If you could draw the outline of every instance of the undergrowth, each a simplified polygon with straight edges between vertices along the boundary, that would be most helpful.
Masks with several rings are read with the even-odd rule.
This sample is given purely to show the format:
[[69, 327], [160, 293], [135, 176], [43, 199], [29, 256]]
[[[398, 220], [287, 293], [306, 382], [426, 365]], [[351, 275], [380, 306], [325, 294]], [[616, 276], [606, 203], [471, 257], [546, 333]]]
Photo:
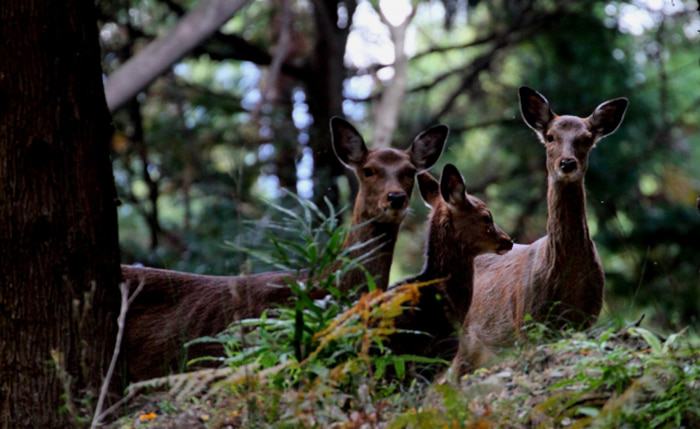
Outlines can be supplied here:
[[[370, 274], [365, 275], [370, 292], [355, 299], [339, 292], [337, 285], [344, 274], [374, 256], [373, 243], [363, 243], [366, 255], [358, 261], [348, 257], [353, 249], [342, 249], [348, 229], [339, 226], [331, 205], [328, 217], [306, 200], [297, 198], [298, 212], [275, 206], [286, 219], [270, 226], [270, 250], [245, 249], [278, 269], [300, 272], [303, 266], [308, 275], [302, 283], [288, 282], [296, 297], [293, 307], [271, 309], [260, 318], [242, 321], [218, 336], [196, 340], [224, 343], [228, 356], [219, 360], [224, 367], [139, 383], [130, 387], [132, 394], [146, 388], [168, 389], [140, 399], [138, 412], [115, 423], [112, 427], [130, 427], [134, 424], [155, 427], [379, 427], [398, 428], [549, 427], [700, 427], [700, 375], [697, 346], [683, 331], [663, 339], [636, 324], [630, 326], [598, 327], [582, 332], [552, 330], [543, 324], [529, 323], [518, 346], [501, 354], [498, 361], [455, 382], [446, 377], [431, 384], [413, 377], [409, 367], [415, 363], [446, 366], [444, 362], [413, 356], [395, 356], [384, 345], [387, 336], [394, 332], [393, 318], [415, 302], [422, 284], [405, 285], [383, 293], [377, 290]], [[323, 299], [315, 299], [319, 290], [329, 291]]]

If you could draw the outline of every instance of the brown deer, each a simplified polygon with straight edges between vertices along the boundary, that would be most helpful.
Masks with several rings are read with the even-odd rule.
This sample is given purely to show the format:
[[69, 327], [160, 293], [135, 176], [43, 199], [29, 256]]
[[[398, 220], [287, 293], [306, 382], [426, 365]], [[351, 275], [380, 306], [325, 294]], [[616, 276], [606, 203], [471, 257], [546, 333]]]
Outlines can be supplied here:
[[[218, 334], [236, 320], [259, 317], [265, 309], [289, 303], [294, 294], [287, 285], [287, 280], [305, 281], [307, 273], [275, 272], [236, 276], [208, 276], [151, 268], [126, 266], [122, 265], [122, 278], [134, 287], [142, 282], [144, 286], [129, 310], [126, 333], [126, 345], [130, 376], [134, 380], [156, 377], [177, 369], [184, 359], [183, 345], [192, 339]], [[335, 116], [330, 123], [333, 150], [344, 165], [354, 169], [359, 181], [359, 188], [353, 212], [351, 229], [344, 246], [348, 248], [374, 239], [379, 252], [363, 267], [375, 277], [377, 288], [386, 289], [392, 257], [400, 225], [407, 211], [416, 174], [430, 168], [440, 158], [449, 130], [441, 124], [419, 134], [408, 149], [404, 151], [388, 148], [369, 151], [360, 134], [351, 124]], [[350, 270], [341, 280], [339, 290], [346, 292], [366, 282], [365, 272], [359, 268]], [[220, 346], [209, 344], [198, 344], [190, 347], [187, 352], [188, 358], [223, 354]], [[353, 258], [369, 250], [366, 245], [354, 251]]]
[[446, 164], [439, 182], [426, 172], [418, 176], [419, 189], [426, 204], [432, 208], [428, 222], [424, 269], [420, 274], [391, 286], [395, 288], [403, 285], [442, 280], [421, 287], [415, 309], [408, 309], [394, 320], [396, 329], [422, 332], [428, 335], [405, 332], [399, 332], [390, 336], [389, 346], [394, 354], [410, 354], [451, 360], [458, 351], [458, 331], [471, 305], [474, 270], [474, 259], [479, 255], [490, 253], [502, 255], [512, 249], [512, 240], [494, 222], [491, 213], [483, 202], [474, 196], [467, 194], [462, 176], [454, 165]]
[[547, 323], [556, 328], [569, 324], [579, 328], [589, 327], [595, 322], [601, 310], [604, 292], [604, 274], [602, 265], [587, 226], [584, 177], [587, 170], [589, 153], [599, 140], [615, 131], [623, 119], [628, 103], [626, 98], [618, 98], [601, 103], [587, 118], [554, 114], [545, 97], [533, 89], [524, 86], [519, 89], [521, 115], [528, 126], [533, 129], [545, 147], [548, 178], [547, 195], [548, 218], [547, 223], [547, 235], [529, 245], [516, 245], [508, 255], [499, 258], [488, 255], [477, 257], [475, 263], [474, 295], [471, 308], [464, 323], [464, 333], [456, 361], [456, 373], [461, 374], [482, 365], [498, 348], [511, 345], [519, 334], [526, 315], [530, 315], [534, 321]]

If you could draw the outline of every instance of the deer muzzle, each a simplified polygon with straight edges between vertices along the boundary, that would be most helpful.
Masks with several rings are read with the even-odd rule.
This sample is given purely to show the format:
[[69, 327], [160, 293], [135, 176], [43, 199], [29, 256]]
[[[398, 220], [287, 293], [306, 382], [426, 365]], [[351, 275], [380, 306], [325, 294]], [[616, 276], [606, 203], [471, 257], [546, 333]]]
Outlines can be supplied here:
[[496, 251], [496, 254], [501, 255], [507, 253], [513, 248], [513, 244], [512, 240], [505, 240], [504, 242], [503, 240]]
[[399, 210], [403, 209], [406, 203], [407, 199], [406, 193], [401, 192], [392, 192], [387, 195], [387, 200], [391, 208], [395, 210]]
[[560, 161], [560, 169], [562, 173], [567, 174], [574, 172], [577, 168], [578, 164], [576, 160], [577, 159], [569, 158], [562, 158]]

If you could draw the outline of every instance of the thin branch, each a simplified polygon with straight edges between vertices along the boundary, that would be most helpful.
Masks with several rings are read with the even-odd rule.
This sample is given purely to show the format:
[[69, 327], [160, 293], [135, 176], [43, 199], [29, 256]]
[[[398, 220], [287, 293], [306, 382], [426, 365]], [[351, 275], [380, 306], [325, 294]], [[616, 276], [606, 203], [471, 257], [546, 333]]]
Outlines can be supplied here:
[[[461, 65], [451, 70], [449, 70], [433, 78], [430, 83], [426, 83], [419, 85], [407, 90], [406, 92], [412, 94], [429, 90], [450, 77], [463, 74], [465, 66]], [[360, 98], [347, 98], [348, 100], [359, 103], [364, 102], [368, 102], [379, 99], [383, 96], [384, 90], [366, 97]], [[384, 65], [375, 67], [378, 69], [384, 67]], [[361, 73], [357, 75], [363, 75]]]
[[463, 76], [461, 84], [457, 90], [453, 92], [443, 105], [433, 116], [428, 123], [432, 124], [440, 121], [438, 120], [451, 109], [459, 96], [468, 88], [476, 82], [480, 73], [485, 70], [489, 69], [497, 53], [508, 44], [505, 37], [497, 41], [493, 48], [485, 54], [475, 59], [470, 65], [467, 73]]
[[461, 126], [450, 126], [450, 135], [456, 135], [461, 134], [475, 129], [492, 127], [493, 126], [498, 126], [517, 125], [521, 123], [520, 118], [513, 119], [509, 118], [498, 118], [496, 119], [488, 120], [477, 123]]
[[118, 329], [113, 355], [106, 375], [103, 382], [96, 408], [90, 428], [92, 429], [96, 428], [104, 418], [114, 410], [113, 406], [103, 413], [102, 409], [116, 366], [121, 348], [125, 327], [125, 322], [128, 309], [137, 295], [139, 294], [145, 285], [145, 280], [142, 280], [137, 288], [131, 296], [129, 296], [128, 286], [128, 282], [119, 283], [119, 287], [121, 292], [121, 304], [119, 316], [117, 317]]
[[491, 49], [476, 59], [472, 62], [463, 76], [461, 85], [452, 94], [443, 105], [432, 117], [428, 123], [431, 124], [439, 122], [440, 118], [450, 110], [459, 96], [468, 88], [476, 82], [480, 73], [490, 68], [497, 54], [504, 48], [515, 44], [530, 36], [544, 24], [554, 18], [562, 14], [562, 10], [559, 9], [549, 14], [537, 16], [535, 20], [528, 22], [525, 19], [530, 8], [524, 8], [517, 17], [514, 18], [509, 28], [502, 32], [497, 36]]
[[[491, 62], [497, 51], [506, 46], [514, 44], [528, 37], [546, 21], [559, 15], [559, 12], [555, 12], [530, 23], [523, 24], [520, 19], [525, 15], [524, 11], [519, 18], [515, 19], [509, 28], [504, 31], [498, 32], [464, 44], [445, 47], [432, 48], [411, 58], [411, 62], [418, 58], [432, 53], [445, 52], [452, 49], [475, 47], [492, 42], [496, 42], [487, 53], [474, 60], [465, 73], [465, 67], [461, 65], [438, 75], [429, 82], [421, 84], [407, 90], [411, 94], [430, 90], [451, 77], [458, 75], [464, 76], [462, 84], [445, 107], [451, 107], [454, 100], [478, 75], [482, 71], [490, 67]], [[382, 93], [377, 93], [365, 98], [349, 99], [355, 102], [366, 102], [381, 98]]]
[[495, 33], [484, 37], [474, 40], [473, 41], [455, 45], [445, 46], [432, 47], [425, 51], [415, 54], [409, 61], [416, 61], [426, 56], [437, 53], [443, 53], [455, 50], [461, 50], [486, 44], [492, 42], [496, 39], [497, 35]]

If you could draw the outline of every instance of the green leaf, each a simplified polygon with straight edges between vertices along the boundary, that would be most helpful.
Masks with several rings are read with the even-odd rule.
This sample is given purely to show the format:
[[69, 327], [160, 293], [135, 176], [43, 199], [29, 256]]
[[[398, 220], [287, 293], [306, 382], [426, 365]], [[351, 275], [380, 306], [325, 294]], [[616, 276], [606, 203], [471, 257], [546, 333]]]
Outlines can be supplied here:
[[405, 364], [403, 357], [396, 357], [394, 360], [394, 367], [396, 371], [397, 377], [402, 380], [405, 376], [406, 371]]
[[583, 407], [576, 408], [576, 412], [579, 414], [591, 417], [596, 417], [600, 414], [600, 410], [598, 408], [581, 406]]
[[662, 345], [659, 339], [656, 335], [649, 331], [643, 328], [636, 327], [632, 327], [627, 330], [633, 335], [638, 335], [642, 337], [648, 343], [652, 350], [655, 354], [661, 353], [662, 349]]

